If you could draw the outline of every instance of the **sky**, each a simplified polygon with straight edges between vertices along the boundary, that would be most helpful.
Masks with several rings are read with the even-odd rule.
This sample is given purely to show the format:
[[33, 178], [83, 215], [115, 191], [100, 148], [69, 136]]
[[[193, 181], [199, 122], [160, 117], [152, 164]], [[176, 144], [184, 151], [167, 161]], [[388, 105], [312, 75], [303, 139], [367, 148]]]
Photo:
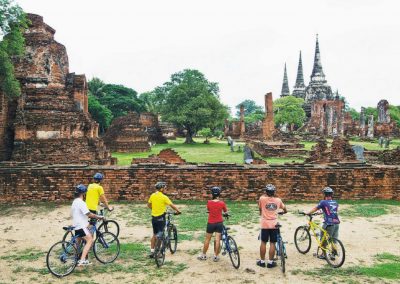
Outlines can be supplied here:
[[43, 15], [45, 22], [56, 30], [55, 39], [66, 46], [69, 58], [71, 73], [86, 74], [87, 78], [98, 77], [108, 83], [121, 84], [133, 88], [139, 93], [149, 91], [169, 80], [171, 74], [188, 68], [201, 70], [208, 80], [219, 83], [221, 101], [233, 108], [245, 99], [255, 100], [259, 105], [264, 105], [264, 94], [271, 91], [275, 100], [280, 96], [285, 61], [288, 69], [289, 85], [291, 92], [295, 83], [299, 52], [302, 51], [305, 85], [309, 82], [313, 64], [316, 33], [319, 37], [322, 65], [329, 85], [347, 99], [350, 105], [358, 110], [363, 106], [376, 106], [380, 99], [387, 99], [390, 104], [400, 105], [400, 1], [394, 0], [271, 0], [250, 0], [246, 1], [226, 0], [148, 0], [144, 1], [128, 0], [15, 0], [26, 12]]

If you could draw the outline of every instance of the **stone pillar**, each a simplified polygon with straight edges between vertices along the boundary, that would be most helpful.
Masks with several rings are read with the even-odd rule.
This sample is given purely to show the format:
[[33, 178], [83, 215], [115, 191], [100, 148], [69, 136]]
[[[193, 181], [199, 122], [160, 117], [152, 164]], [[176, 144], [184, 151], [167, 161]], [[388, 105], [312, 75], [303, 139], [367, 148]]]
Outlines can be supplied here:
[[224, 134], [225, 137], [227, 137], [229, 132], [229, 120], [227, 119], [225, 119]]
[[365, 137], [366, 132], [365, 129], [366, 125], [365, 108], [363, 107], [361, 107], [360, 118], [360, 135], [361, 137]]
[[378, 116], [378, 123], [390, 123], [389, 107], [389, 104], [387, 100], [380, 100], [377, 106]]
[[367, 136], [370, 138], [373, 138], [374, 136], [374, 119], [373, 115], [369, 115], [368, 124], [368, 132]]
[[265, 95], [265, 117], [263, 123], [262, 131], [263, 139], [266, 140], [272, 140], [275, 129], [274, 126], [273, 104], [272, 94], [271, 92]]
[[240, 137], [242, 138], [245, 134], [245, 129], [244, 112], [244, 107], [242, 104], [240, 107]]

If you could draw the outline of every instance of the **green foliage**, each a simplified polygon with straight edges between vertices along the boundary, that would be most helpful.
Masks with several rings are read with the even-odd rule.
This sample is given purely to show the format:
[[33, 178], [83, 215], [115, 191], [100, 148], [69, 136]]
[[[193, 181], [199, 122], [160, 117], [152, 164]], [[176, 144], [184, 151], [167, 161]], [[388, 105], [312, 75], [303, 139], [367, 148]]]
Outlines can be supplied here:
[[265, 116], [265, 112], [261, 110], [261, 111], [258, 110], [244, 117], [244, 120], [246, 124], [251, 123], [253, 123], [257, 121], [261, 121], [263, 120]]
[[210, 137], [212, 136], [212, 132], [210, 128], [203, 128], [197, 132], [198, 135], [203, 137], [207, 139], [206, 140]]
[[246, 100], [242, 102], [235, 107], [237, 110], [236, 114], [239, 118], [240, 114], [240, 108], [242, 104], [244, 107], [244, 115], [247, 116], [257, 112], [259, 113], [263, 113], [263, 111], [262, 107], [257, 105], [255, 101], [251, 100]]
[[369, 115], [373, 115], [374, 117], [374, 121], [377, 121], [378, 116], [378, 112], [376, 107], [367, 107], [366, 109], [365, 107], [366, 122], [368, 122], [368, 117]]
[[90, 93], [89, 94], [88, 100], [89, 112], [94, 120], [99, 123], [100, 132], [104, 134], [105, 130], [109, 127], [113, 118], [112, 112], [105, 106], [101, 104], [100, 103], [97, 98]]
[[9, 99], [20, 96], [21, 91], [19, 83], [14, 74], [14, 69], [11, 58], [23, 55], [24, 49], [24, 41], [23, 32], [28, 23], [26, 16], [22, 9], [12, 1], [6, 0], [0, 0], [0, 37], [3, 37], [0, 43], [0, 91], [6, 94]]
[[218, 96], [219, 91], [218, 84], [213, 82], [209, 82], [202, 73], [197, 70], [186, 69], [171, 76], [171, 80], [158, 87], [153, 91], [157, 102], [160, 106], [160, 110], [163, 120], [170, 122], [186, 130], [187, 134], [185, 143], [194, 143], [192, 136], [200, 129], [206, 127], [213, 129], [223, 125], [224, 119], [228, 117], [228, 108], [221, 103]]
[[348, 112], [349, 112], [353, 120], [357, 121], [360, 120], [360, 113], [358, 112], [353, 108], [349, 108]]
[[140, 94], [139, 99], [143, 102], [145, 110], [149, 112], [155, 113], [159, 113], [160, 109], [160, 107], [159, 103], [157, 99], [157, 96], [155, 92], [147, 92]]
[[213, 131], [213, 136], [218, 137], [216, 138], [223, 136], [224, 134], [224, 132], [222, 130], [218, 129], [217, 129]]
[[305, 120], [306, 116], [302, 106], [304, 104], [304, 100], [300, 98], [297, 98], [293, 96], [288, 96], [275, 100], [274, 105], [274, 114], [275, 124], [278, 125], [288, 123], [286, 124], [292, 125], [292, 124], [298, 127], [302, 126]]
[[389, 105], [389, 110], [390, 116], [392, 120], [396, 121], [397, 124], [400, 128], [400, 106], [397, 106]]

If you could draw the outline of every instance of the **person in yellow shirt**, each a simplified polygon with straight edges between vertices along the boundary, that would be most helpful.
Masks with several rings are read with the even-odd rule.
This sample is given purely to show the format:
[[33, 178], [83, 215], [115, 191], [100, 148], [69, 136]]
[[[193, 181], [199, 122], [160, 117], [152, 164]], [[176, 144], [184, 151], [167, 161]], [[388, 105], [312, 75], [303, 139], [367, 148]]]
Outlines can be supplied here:
[[148, 201], [147, 205], [151, 210], [152, 219], [153, 235], [151, 239], [151, 249], [150, 258], [154, 257], [154, 249], [156, 240], [156, 236], [158, 233], [163, 231], [166, 222], [165, 215], [168, 205], [175, 210], [177, 214], [182, 213], [178, 209], [172, 202], [165, 194], [167, 186], [165, 182], [157, 182], [155, 186], [157, 190], [150, 197]]
[[[90, 212], [94, 214], [97, 214], [98, 204], [99, 206], [99, 201], [100, 201], [105, 205], [108, 210], [112, 211], [113, 207], [109, 206], [108, 200], [107, 199], [105, 195], [103, 187], [101, 186], [101, 182], [104, 178], [103, 174], [99, 173], [96, 173], [93, 178], [94, 182], [90, 184], [89, 185], [87, 189], [86, 198], [86, 204]], [[92, 224], [92, 225], [96, 223], [96, 219], [91, 219], [90, 223]]]

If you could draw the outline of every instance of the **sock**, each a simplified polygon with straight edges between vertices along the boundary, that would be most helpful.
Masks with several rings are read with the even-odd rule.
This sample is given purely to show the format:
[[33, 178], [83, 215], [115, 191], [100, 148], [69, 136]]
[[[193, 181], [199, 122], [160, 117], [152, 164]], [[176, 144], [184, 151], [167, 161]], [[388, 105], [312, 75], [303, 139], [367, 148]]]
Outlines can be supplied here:
[[270, 264], [273, 264], [273, 260], [268, 260], [269, 265]]
[[260, 260], [260, 263], [265, 263], [265, 260]]
[[154, 249], [151, 249], [151, 253], [154, 253]]

